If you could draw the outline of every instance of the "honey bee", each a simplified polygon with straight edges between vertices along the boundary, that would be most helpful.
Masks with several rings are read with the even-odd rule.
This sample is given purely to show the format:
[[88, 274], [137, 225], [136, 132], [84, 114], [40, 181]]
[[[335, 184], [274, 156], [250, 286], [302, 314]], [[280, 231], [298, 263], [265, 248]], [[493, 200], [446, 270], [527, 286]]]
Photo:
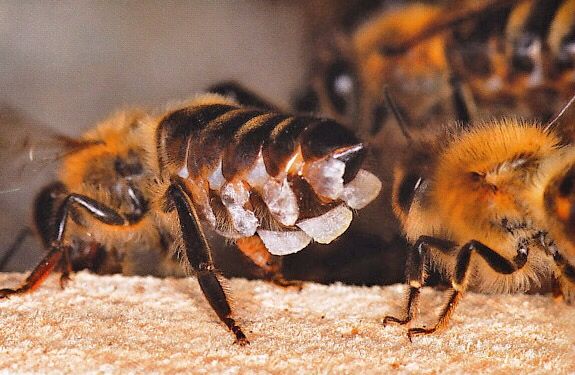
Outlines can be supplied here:
[[[481, 118], [513, 113], [523, 117], [548, 120], [560, 109], [561, 103], [569, 99], [575, 85], [574, 27], [575, 1], [571, 0], [453, 1], [399, 2], [374, 1], [364, 5], [342, 3], [336, 10], [311, 13], [317, 18], [309, 21], [313, 55], [307, 95], [299, 102], [302, 108], [323, 112], [345, 124], [353, 125], [362, 134], [376, 136], [392, 119], [386, 109], [383, 87], [389, 87], [397, 96], [397, 106], [412, 120], [407, 123], [418, 127], [442, 124], [452, 120], [465, 121], [472, 113]], [[554, 104], [545, 106], [536, 100], [543, 98], [554, 99]], [[454, 97], [453, 90], [465, 90]], [[466, 100], [467, 109], [461, 105], [460, 100]]]
[[[452, 292], [434, 328], [409, 328], [407, 337], [429, 334], [445, 328], [464, 292], [470, 287], [486, 292], [500, 292], [525, 291], [542, 279], [553, 275], [557, 277], [567, 300], [573, 300], [575, 288], [575, 260], [572, 244], [573, 216], [570, 210], [573, 197], [575, 146], [565, 143], [554, 128], [557, 118], [545, 126], [530, 122], [509, 119], [488, 122], [452, 129], [433, 140], [412, 141], [405, 158], [396, 166], [393, 190], [393, 207], [410, 244], [406, 273], [409, 288], [405, 318], [385, 317], [384, 324], [392, 323], [407, 324], [414, 319], [418, 306], [420, 289], [425, 283], [426, 265], [434, 266], [450, 278]], [[565, 109], [575, 101], [574, 95]]]
[[[575, 89], [575, 16], [575, 0], [553, 1], [540, 0], [514, 1], [383, 1], [327, 3], [323, 0], [316, 0], [307, 8], [309, 14], [310, 64], [308, 86], [295, 101], [296, 108], [332, 117], [357, 133], [364, 139], [369, 139], [375, 172], [384, 182], [393, 180], [393, 166], [406, 143], [385, 102], [385, 86], [395, 94], [397, 105], [412, 133], [433, 132], [452, 121], [466, 123], [512, 115], [536, 122], [548, 122]], [[382, 251], [390, 254], [385, 272], [401, 267], [405, 245], [391, 247], [386, 245], [402, 232], [391, 208], [391, 186], [386, 183], [379, 198], [360, 219], [357, 230], [376, 234], [380, 239]], [[575, 129], [565, 126], [558, 130], [572, 140], [575, 135]], [[378, 214], [377, 222], [369, 219]]]
[[[34, 225], [47, 251], [46, 255], [18, 289], [0, 289], [0, 298], [33, 291], [56, 268], [62, 269], [61, 285], [67, 281], [76, 261], [89, 262], [91, 269], [119, 264], [116, 258], [141, 249], [155, 249], [178, 257], [187, 274], [193, 271], [207, 300], [220, 319], [233, 333], [238, 344], [247, 344], [248, 340], [235, 319], [212, 259], [207, 233], [212, 231], [235, 243], [253, 261], [282, 280], [281, 272], [270, 262], [271, 254], [282, 255], [298, 252], [312, 242], [329, 243], [342, 234], [352, 222], [352, 209], [361, 209], [376, 197], [382, 182], [361, 167], [366, 148], [353, 134], [332, 120], [302, 116], [296, 117], [269, 110], [241, 106], [231, 99], [219, 95], [205, 94], [157, 115], [135, 109], [117, 113], [77, 139], [58, 137], [59, 179], [42, 189], [34, 201]], [[20, 144], [33, 161], [36, 147], [27, 140]]]

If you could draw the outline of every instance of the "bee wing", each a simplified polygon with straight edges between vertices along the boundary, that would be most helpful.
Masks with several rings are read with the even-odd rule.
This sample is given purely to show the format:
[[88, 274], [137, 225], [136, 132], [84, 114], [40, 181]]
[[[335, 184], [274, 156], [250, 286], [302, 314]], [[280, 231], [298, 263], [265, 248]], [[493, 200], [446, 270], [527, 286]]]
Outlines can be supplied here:
[[0, 176], [0, 194], [12, 192], [20, 190], [39, 175], [47, 172], [63, 157], [95, 143], [91, 141], [78, 140], [58, 133], [40, 122], [29, 119], [13, 108], [6, 106], [0, 106]]

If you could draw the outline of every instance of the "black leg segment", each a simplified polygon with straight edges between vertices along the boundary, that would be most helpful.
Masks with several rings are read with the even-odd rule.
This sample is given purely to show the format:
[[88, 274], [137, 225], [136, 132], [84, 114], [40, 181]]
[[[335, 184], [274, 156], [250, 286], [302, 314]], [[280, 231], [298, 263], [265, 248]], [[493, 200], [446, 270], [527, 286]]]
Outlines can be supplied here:
[[478, 254], [496, 272], [502, 274], [511, 274], [522, 268], [527, 263], [528, 252], [527, 241], [518, 241], [517, 255], [511, 260], [502, 256], [496, 251], [476, 240], [472, 240], [462, 246], [458, 254], [454, 273], [451, 281], [453, 288], [448, 302], [444, 307], [435, 326], [429, 329], [421, 328], [413, 328], [408, 330], [408, 336], [411, 341], [413, 336], [430, 334], [446, 327], [457, 305], [461, 299], [467, 287], [472, 253]]
[[476, 253], [484, 259], [495, 272], [502, 274], [510, 274], [522, 268], [527, 261], [528, 253], [528, 247], [521, 242], [516, 255], [513, 260], [509, 260], [490, 248], [478, 241], [472, 240], [462, 247], [457, 257], [456, 269], [455, 270], [454, 281], [457, 285], [461, 285], [464, 283], [469, 267], [472, 253]]
[[206, 298], [218, 316], [234, 334], [236, 338], [236, 343], [244, 345], [249, 343], [245, 335], [232, 317], [232, 312], [225, 293], [219, 280], [212, 261], [211, 252], [209, 245], [202, 229], [198, 215], [188, 192], [182, 179], [178, 177], [173, 177], [171, 186], [168, 188], [167, 197], [171, 200], [177, 211], [183, 242], [185, 249], [187, 260], [192, 269], [196, 272], [199, 284]]
[[420, 294], [420, 288], [425, 284], [425, 263], [428, 256], [429, 248], [433, 248], [445, 253], [452, 251], [456, 245], [454, 242], [430, 236], [421, 236], [410, 249], [407, 260], [406, 267], [406, 278], [409, 285], [409, 290], [407, 296], [407, 302], [405, 318], [401, 319], [391, 316], [386, 316], [383, 321], [383, 324], [394, 323], [405, 325], [414, 319], [418, 307]]

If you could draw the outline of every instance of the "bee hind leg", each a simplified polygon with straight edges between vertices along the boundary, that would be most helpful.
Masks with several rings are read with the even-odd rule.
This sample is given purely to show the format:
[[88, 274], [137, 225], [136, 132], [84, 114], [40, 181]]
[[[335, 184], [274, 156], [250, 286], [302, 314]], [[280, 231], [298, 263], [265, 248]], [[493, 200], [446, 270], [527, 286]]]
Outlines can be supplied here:
[[474, 253], [482, 257], [491, 268], [498, 273], [503, 274], [511, 274], [519, 270], [526, 264], [528, 255], [528, 248], [525, 241], [519, 241], [518, 245], [517, 254], [512, 260], [507, 259], [492, 249], [478, 241], [473, 240], [462, 246], [457, 256], [456, 266], [454, 275], [451, 280], [453, 290], [447, 304], [444, 307], [437, 322], [433, 328], [413, 328], [408, 330], [408, 337], [411, 341], [413, 336], [432, 334], [437, 331], [444, 329], [447, 325], [457, 305], [461, 299], [467, 287], [472, 256]]
[[455, 244], [453, 242], [430, 236], [421, 236], [409, 250], [406, 266], [406, 279], [409, 286], [406, 309], [405, 318], [401, 319], [393, 316], [386, 316], [383, 320], [384, 327], [390, 323], [405, 325], [412, 321], [415, 317], [418, 308], [420, 296], [420, 288], [425, 284], [425, 261], [430, 247], [444, 252], [448, 252], [454, 248]]
[[211, 250], [201, 226], [199, 217], [183, 181], [178, 177], [174, 177], [166, 195], [172, 202], [177, 212], [186, 256], [184, 260], [195, 271], [201, 289], [212, 308], [221, 320], [235, 336], [235, 343], [242, 345], [250, 344], [244, 333], [232, 316], [232, 311], [228, 299], [219, 279], [212, 260]]

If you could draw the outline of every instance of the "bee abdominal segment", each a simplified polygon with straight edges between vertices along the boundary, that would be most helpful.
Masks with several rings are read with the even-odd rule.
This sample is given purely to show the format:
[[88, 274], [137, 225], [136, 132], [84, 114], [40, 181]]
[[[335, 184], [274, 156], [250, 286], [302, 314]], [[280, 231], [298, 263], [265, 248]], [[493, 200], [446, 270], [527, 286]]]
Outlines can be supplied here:
[[157, 133], [179, 138], [172, 143], [165, 141], [159, 142], [159, 156], [160, 168], [183, 178], [190, 191], [199, 213], [216, 231], [228, 238], [248, 237], [258, 234], [271, 252], [280, 255], [301, 250], [313, 239], [321, 243], [329, 243], [346, 230], [352, 220], [351, 208], [362, 208], [376, 197], [381, 187], [381, 182], [370, 173], [360, 168], [365, 154], [365, 148], [352, 133], [333, 121], [308, 117], [298, 117], [222, 104], [212, 104], [177, 111], [160, 122]]

